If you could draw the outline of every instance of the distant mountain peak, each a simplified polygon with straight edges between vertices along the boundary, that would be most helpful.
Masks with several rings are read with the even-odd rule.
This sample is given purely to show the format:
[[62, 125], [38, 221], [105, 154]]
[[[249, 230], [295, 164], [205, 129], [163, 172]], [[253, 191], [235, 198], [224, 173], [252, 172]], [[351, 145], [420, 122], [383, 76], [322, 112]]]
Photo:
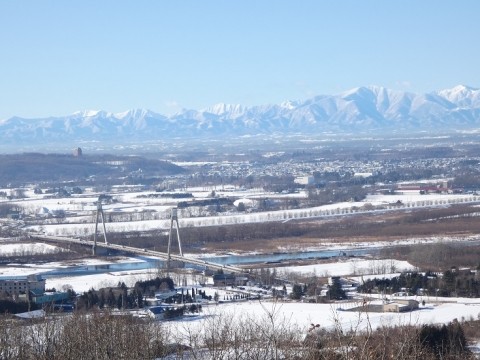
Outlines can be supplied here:
[[343, 98], [347, 98], [353, 96], [363, 96], [367, 94], [375, 94], [380, 92], [386, 88], [384, 88], [379, 86], [375, 86], [371, 85], [372, 86], [366, 86], [356, 87], [343, 92], [338, 95]]
[[451, 90], [455, 92], [464, 91], [474, 91], [479, 90], [470, 86], [464, 85], [460, 84], [462, 85], [458, 85], [451, 89]]
[[458, 85], [450, 89], [446, 89], [436, 92], [436, 94], [446, 99], [452, 103], [458, 106], [463, 108], [467, 107], [478, 108], [480, 107], [480, 90], [469, 86], [463, 85]]
[[85, 117], [93, 117], [105, 112], [106, 111], [98, 110], [85, 110], [81, 111], [78, 111], [73, 113], [72, 115], [76, 116]]
[[452, 88], [448, 89], [444, 89], [437, 92], [439, 94], [467, 94], [473, 92], [479, 91], [479, 89], [470, 86], [459, 84], [461, 85], [457, 85]]
[[243, 113], [246, 109], [247, 108], [239, 104], [231, 104], [219, 103], [214, 105], [203, 110], [202, 112], [205, 112], [217, 115], [221, 115], [227, 113], [232, 113], [239, 114]]
[[131, 109], [123, 112], [115, 113], [114, 116], [115, 117], [119, 119], [123, 119], [131, 117], [144, 117], [149, 115], [153, 113], [150, 110], [139, 108], [135, 109]]
[[279, 107], [290, 110], [294, 109], [299, 105], [297, 101], [294, 101], [289, 100], [282, 102]]
[[112, 143], [179, 138], [197, 138], [206, 137], [224, 139], [233, 137], [263, 134], [302, 134], [311, 135], [328, 133], [396, 133], [401, 132], [474, 130], [480, 128], [480, 90], [464, 85], [425, 94], [418, 94], [390, 89], [380, 86], [371, 85], [352, 89], [336, 95], [319, 95], [303, 101], [285, 101], [277, 105], [244, 106], [239, 104], [231, 104], [219, 103], [200, 111], [185, 109], [173, 115], [165, 116], [146, 109], [133, 109], [122, 112], [114, 113], [98, 110], [88, 110], [80, 111], [68, 116], [33, 119], [14, 117], [0, 122], [0, 144], [12, 144], [11, 146], [31, 146], [44, 143], [82, 141], [103, 141]]

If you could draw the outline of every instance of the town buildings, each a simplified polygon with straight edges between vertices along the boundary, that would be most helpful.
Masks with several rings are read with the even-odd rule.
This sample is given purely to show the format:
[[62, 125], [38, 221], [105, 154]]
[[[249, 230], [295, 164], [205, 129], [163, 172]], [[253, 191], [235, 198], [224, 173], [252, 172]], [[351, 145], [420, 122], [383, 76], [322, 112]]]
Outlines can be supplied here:
[[21, 294], [27, 294], [31, 291], [40, 292], [45, 292], [45, 280], [39, 275], [34, 274], [23, 277], [19, 277], [3, 279], [0, 279], [0, 293], [4, 292], [12, 296], [17, 296]]

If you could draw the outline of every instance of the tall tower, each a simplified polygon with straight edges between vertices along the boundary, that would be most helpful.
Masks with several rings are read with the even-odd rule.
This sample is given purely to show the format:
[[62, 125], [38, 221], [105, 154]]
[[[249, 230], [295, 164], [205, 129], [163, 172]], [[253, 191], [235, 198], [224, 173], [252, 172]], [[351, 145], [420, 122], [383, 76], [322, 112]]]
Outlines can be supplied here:
[[176, 224], [176, 228], [177, 238], [179, 249], [180, 256], [184, 257], [183, 256], [183, 252], [182, 251], [180, 235], [179, 230], [179, 225], [177, 212], [177, 208], [172, 208], [171, 211], [171, 216], [170, 229], [168, 243], [167, 252], [168, 256], [167, 263], [167, 269], [171, 268], [170, 267], [171, 253], [171, 246], [173, 227], [174, 221]]
[[73, 156], [76, 157], [81, 157], [82, 155], [82, 149], [79, 147], [78, 147], [74, 149], [73, 152]]
[[106, 230], [105, 221], [105, 217], [102, 206], [102, 196], [100, 196], [96, 202], [97, 206], [96, 213], [96, 220], [94, 238], [94, 242], [92, 250], [94, 256], [95, 254], [96, 256], [96, 248], [98, 233], [98, 227], [99, 217], [101, 216], [103, 227], [104, 240], [105, 244], [108, 244]]

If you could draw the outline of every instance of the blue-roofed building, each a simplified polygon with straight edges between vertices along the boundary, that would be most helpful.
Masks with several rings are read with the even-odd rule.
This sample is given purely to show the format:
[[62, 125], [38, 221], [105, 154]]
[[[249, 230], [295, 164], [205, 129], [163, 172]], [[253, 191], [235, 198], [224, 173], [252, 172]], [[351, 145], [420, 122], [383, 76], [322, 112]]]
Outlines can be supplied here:
[[146, 310], [149, 317], [155, 320], [159, 320], [164, 319], [165, 315], [165, 312], [170, 309], [173, 309], [173, 307], [161, 306], [153, 306], [151, 307], [150, 307]]
[[63, 302], [68, 300], [69, 296], [70, 295], [66, 292], [48, 292], [30, 291], [30, 298], [33, 303], [41, 305], [46, 304], [53, 304]]

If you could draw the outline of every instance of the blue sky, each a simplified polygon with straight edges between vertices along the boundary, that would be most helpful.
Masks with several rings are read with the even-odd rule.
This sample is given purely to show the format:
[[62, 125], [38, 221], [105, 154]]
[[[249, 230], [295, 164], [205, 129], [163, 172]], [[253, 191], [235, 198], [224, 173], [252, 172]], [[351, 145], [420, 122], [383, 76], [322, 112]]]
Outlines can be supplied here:
[[13, 116], [34, 117], [67, 115], [79, 110], [92, 109], [119, 112], [134, 108], [146, 108], [165, 114], [171, 114], [183, 108], [201, 109], [220, 102], [254, 105], [304, 99], [321, 94], [335, 94], [361, 85], [377, 85], [420, 93], [452, 87], [459, 84], [480, 87], [480, 1], [381, 0], [321, 1], [245, 0], [239, 1], [221, 0], [161, 1], [81, 0], [58, 1], [35, 0], [0, 0], [0, 120]]

